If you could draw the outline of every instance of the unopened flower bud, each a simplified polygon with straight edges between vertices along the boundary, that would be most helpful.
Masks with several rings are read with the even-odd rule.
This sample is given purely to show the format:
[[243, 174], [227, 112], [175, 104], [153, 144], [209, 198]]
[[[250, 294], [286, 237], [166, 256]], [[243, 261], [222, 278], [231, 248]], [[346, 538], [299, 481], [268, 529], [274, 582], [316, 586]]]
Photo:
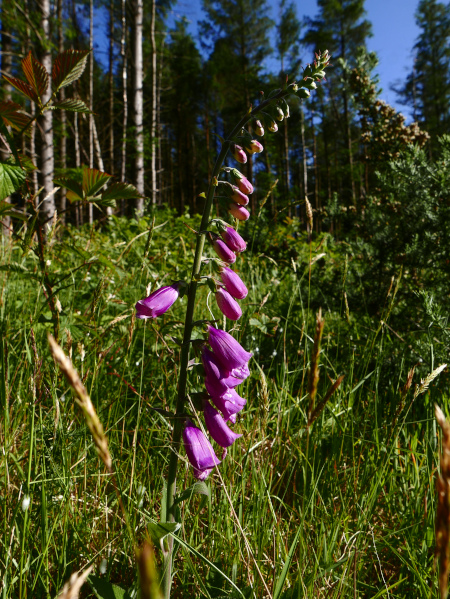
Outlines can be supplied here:
[[305, 78], [304, 83], [305, 87], [310, 90], [316, 89], [317, 87], [317, 85], [313, 79], [308, 77], [309, 78]]
[[326, 74], [325, 71], [320, 71], [316, 73], [315, 73], [314, 77], [315, 75], [316, 80], [320, 80], [325, 78]]
[[209, 239], [211, 242], [215, 251], [221, 260], [230, 264], [234, 263], [236, 260], [236, 256], [234, 252], [230, 249], [226, 243], [219, 238], [217, 234], [209, 233]]
[[243, 221], [245, 221], [249, 219], [250, 215], [249, 211], [247, 209], [240, 205], [235, 203], [231, 203], [228, 208], [229, 213], [233, 216], [238, 220]]
[[185, 450], [189, 460], [194, 469], [194, 475], [198, 480], [202, 480], [206, 479], [212, 469], [220, 463], [210, 443], [201, 430], [193, 425], [191, 421], [187, 419], [185, 427], [183, 431], [183, 441]]
[[180, 283], [176, 283], [172, 285], [161, 287], [146, 298], [137, 302], [136, 305], [136, 317], [140, 319], [155, 318], [166, 312], [173, 304], [178, 299]]
[[268, 126], [269, 131], [273, 132], [277, 132], [278, 130], [278, 126], [276, 122], [274, 121], [272, 121]]
[[245, 152], [242, 147], [238, 145], [233, 143], [230, 148], [232, 154], [236, 161], [240, 163], [245, 164], [247, 161], [247, 156]]
[[232, 188], [231, 199], [235, 201], [237, 203], [243, 206], [245, 206], [249, 203], [249, 199], [247, 195], [241, 191], [235, 186], [232, 186]]
[[299, 98], [304, 99], [308, 98], [310, 95], [310, 93], [308, 89], [303, 88], [299, 90], [298, 95]]
[[282, 111], [281, 107], [277, 106], [276, 109], [276, 114], [275, 116], [276, 120], [281, 121], [283, 121], [284, 117], [285, 116], [283, 110]]
[[260, 137], [264, 136], [264, 129], [261, 123], [261, 121], [257, 120], [254, 123], [254, 127], [256, 135], [260, 136]]
[[242, 316], [242, 311], [238, 303], [231, 295], [226, 289], [219, 288], [215, 294], [217, 304], [220, 310], [227, 318], [231, 320], [236, 321]]
[[239, 299], [243, 299], [248, 295], [248, 291], [245, 285], [237, 273], [228, 267], [224, 267], [220, 272], [220, 277], [226, 289], [234, 298]]
[[252, 140], [246, 147], [246, 151], [250, 154], [261, 153], [264, 149], [262, 145], [259, 141], [255, 140]]
[[229, 248], [234, 252], [240, 252], [245, 251], [247, 246], [245, 241], [234, 228], [230, 227], [225, 227], [220, 233], [224, 241]]
[[248, 195], [254, 192], [253, 186], [249, 180], [236, 169], [231, 169], [231, 175], [234, 181], [241, 192]]

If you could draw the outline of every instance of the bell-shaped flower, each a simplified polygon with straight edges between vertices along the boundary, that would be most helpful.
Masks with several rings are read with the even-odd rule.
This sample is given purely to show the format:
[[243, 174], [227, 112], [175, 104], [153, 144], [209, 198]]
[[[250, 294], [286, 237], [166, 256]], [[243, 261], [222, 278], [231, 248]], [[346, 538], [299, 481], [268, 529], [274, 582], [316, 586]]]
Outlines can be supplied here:
[[236, 261], [236, 257], [235, 253], [231, 250], [229, 246], [214, 233], [210, 233], [209, 238], [212, 243], [214, 249], [217, 254], [221, 260], [230, 264], [234, 263]]
[[234, 298], [239, 299], [243, 299], [247, 296], [248, 292], [247, 288], [237, 273], [228, 267], [223, 267], [220, 272], [220, 277], [226, 289]]
[[261, 137], [264, 136], [264, 129], [262, 125], [260, 120], [256, 120], [254, 123], [254, 127], [255, 131], [256, 134]]
[[234, 228], [230, 227], [226, 227], [220, 231], [220, 236], [221, 234], [223, 240], [230, 249], [235, 252], [240, 252], [245, 251], [247, 245], [245, 241]]
[[242, 206], [236, 203], [230, 203], [228, 209], [229, 213], [237, 219], [237, 220], [244, 221], [248, 220], [250, 216], [250, 214], [248, 210]]
[[176, 283], [172, 285], [161, 287], [146, 298], [137, 302], [136, 305], [136, 317], [140, 319], [155, 318], [166, 312], [173, 304], [177, 299], [179, 295], [179, 291], [180, 283]]
[[228, 333], [222, 330], [209, 326], [208, 331], [209, 335], [208, 340], [218, 361], [222, 365], [225, 370], [231, 371], [232, 369], [241, 367], [249, 361], [252, 356], [252, 354], [248, 352]]
[[253, 193], [254, 189], [251, 183], [241, 172], [236, 169], [232, 169], [230, 174], [234, 182], [242, 193], [249, 195]]
[[244, 165], [247, 161], [247, 156], [244, 150], [241, 146], [238, 145], [233, 143], [230, 147], [231, 152], [236, 161]]
[[273, 132], [277, 132], [278, 130], [278, 126], [276, 122], [274, 121], [272, 121], [268, 126], [269, 131]]
[[239, 190], [237, 186], [232, 186], [232, 188], [230, 198], [236, 202], [238, 204], [244, 206], [248, 205], [249, 201], [248, 195]]
[[205, 423], [209, 433], [216, 443], [222, 447], [226, 448], [233, 444], [235, 440], [241, 437], [242, 435], [236, 433], [228, 427], [224, 419], [217, 410], [212, 407], [208, 400], [204, 400], [203, 407]]
[[246, 151], [250, 154], [261, 153], [264, 149], [262, 144], [258, 141], [257, 140], [253, 140], [247, 145], [246, 146]]
[[194, 426], [192, 422], [187, 418], [185, 427], [183, 431], [183, 441], [186, 453], [190, 462], [194, 469], [194, 476], [200, 480], [204, 480], [208, 476], [212, 469], [220, 463], [210, 442], [199, 428]]
[[[248, 367], [248, 363], [246, 363], [242, 365], [242, 366], [234, 368], [230, 371], [229, 376], [244, 380], [250, 375], [250, 371]], [[230, 386], [232, 385], [227, 385]]]
[[237, 302], [230, 294], [227, 290], [219, 287], [215, 294], [217, 304], [220, 310], [227, 318], [231, 320], [236, 321], [242, 316], [242, 310]]
[[227, 393], [219, 397], [217, 396], [211, 396], [213, 402], [217, 409], [221, 411], [226, 421], [231, 418], [230, 417], [239, 412], [243, 409], [246, 404], [246, 400], [238, 395], [233, 389], [229, 389]]

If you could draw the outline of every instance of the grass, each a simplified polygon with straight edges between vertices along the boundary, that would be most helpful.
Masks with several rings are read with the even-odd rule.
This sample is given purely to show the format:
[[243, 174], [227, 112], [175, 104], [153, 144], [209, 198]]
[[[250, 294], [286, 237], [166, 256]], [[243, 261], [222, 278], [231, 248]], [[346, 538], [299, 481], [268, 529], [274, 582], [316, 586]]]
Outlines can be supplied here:
[[[170, 447], [171, 425], [167, 412], [175, 405], [178, 347], [173, 339], [180, 336], [185, 299], [154, 323], [134, 320], [133, 303], [161, 284], [181, 277], [193, 259], [193, 239], [180, 220], [164, 214], [139, 223], [116, 219], [108, 231], [62, 230], [46, 250], [47, 269], [60, 305], [59, 341], [85, 383], [107, 435], [117, 479], [129, 516], [131, 533], [127, 530], [112, 481], [97, 457], [91, 437], [70, 390], [50, 356], [46, 335], [54, 329], [34, 254], [16, 242], [1, 245], [1, 305], [0, 384], [2, 453], [0, 457], [2, 524], [0, 570], [2, 598], [55, 597], [72, 573], [93, 563], [95, 576], [129, 590], [129, 596], [137, 596], [134, 550], [158, 521], [170, 451], [180, 451], [179, 493], [188, 490], [179, 510], [173, 597], [266, 597], [283, 598], [438, 597], [434, 560], [435, 477], [438, 460], [438, 437], [434, 416], [434, 402], [445, 408], [448, 399], [437, 379], [412, 402], [415, 384], [439, 364], [423, 364], [406, 394], [401, 394], [414, 360], [410, 348], [386, 324], [397, 306], [392, 289], [380, 318], [370, 315], [354, 302], [346, 313], [344, 263], [314, 262], [309, 282], [309, 245], [299, 237], [294, 261], [247, 252], [236, 265], [250, 290], [237, 334], [245, 348], [254, 352], [252, 375], [239, 389], [249, 401], [235, 428], [242, 435], [200, 494], [191, 489], [194, 481], [182, 449]], [[306, 425], [309, 406], [307, 385], [317, 309], [321, 304], [325, 320], [316, 404], [324, 397], [333, 380], [346, 375], [309, 431]], [[324, 271], [340, 272], [340, 283], [333, 299], [321, 291]], [[199, 295], [197, 318], [208, 318], [206, 286]], [[192, 370], [190, 377], [190, 393], [202, 390], [201, 378]], [[85, 584], [82, 597], [95, 597], [92, 585]], [[209, 297], [210, 310], [218, 317], [217, 309]], [[163, 555], [156, 549], [159, 568]], [[312, 256], [328, 249], [323, 245]]]

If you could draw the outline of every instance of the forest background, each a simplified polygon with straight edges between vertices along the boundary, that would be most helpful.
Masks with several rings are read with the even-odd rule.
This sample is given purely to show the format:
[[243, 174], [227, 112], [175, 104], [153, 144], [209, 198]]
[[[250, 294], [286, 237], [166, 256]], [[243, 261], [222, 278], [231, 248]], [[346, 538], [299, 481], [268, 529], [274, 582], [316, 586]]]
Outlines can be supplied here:
[[[172, 19], [173, 1], [115, 0], [108, 3], [18, 0], [3, 0], [1, 7], [1, 62], [0, 115], [26, 161], [27, 183], [12, 192], [5, 182], [12, 158], [6, 142], [0, 140], [2, 213], [0, 387], [3, 451], [0, 461], [2, 508], [2, 597], [54, 596], [73, 572], [92, 562], [98, 566], [86, 595], [138, 591], [132, 550], [159, 516], [170, 444], [170, 410], [178, 361], [177, 331], [184, 317], [182, 300], [162, 320], [162, 328], [135, 322], [134, 303], [157, 287], [184, 275], [193, 261], [192, 227], [196, 227], [220, 140], [262, 95], [295, 79], [317, 50], [329, 50], [333, 59], [325, 80], [306, 101], [290, 99], [290, 117], [278, 122], [278, 133], [263, 136], [264, 153], [239, 168], [256, 186], [249, 205], [253, 218], [239, 226], [249, 250], [238, 262], [239, 272], [250, 284], [239, 337], [258, 362], [245, 386], [250, 408], [238, 425], [245, 434], [245, 452], [233, 447], [217, 478], [197, 496], [187, 469], [182, 488], [183, 509], [173, 596], [260, 597], [265, 593], [260, 571], [273, 597], [437, 597], [435, 479], [440, 439], [434, 416], [435, 401], [445, 410], [448, 400], [446, 364], [450, 342], [448, 326], [450, 258], [450, 5], [436, 0], [412, 2], [418, 31], [405, 79], [395, 82], [396, 106], [404, 106], [409, 120], [379, 98], [376, 53], [366, 50], [372, 31], [363, 0], [317, 0], [317, 13], [303, 18], [301, 5], [284, 0], [273, 11], [264, 0], [203, 0], [197, 39], [185, 19]], [[51, 359], [45, 338], [52, 331], [80, 372], [106, 430], [134, 534], [124, 526], [114, 492], [100, 468], [87, 429]], [[24, 98], [10, 82], [23, 76], [21, 64], [30, 51], [50, 71], [58, 52], [96, 48], [103, 53], [90, 52], [85, 73], [59, 96], [67, 110], [48, 110], [22, 135], [23, 117], [38, 116], [35, 101]], [[116, 205], [78, 201], [64, 181], [83, 182], [83, 166], [94, 168], [138, 189], [137, 199], [117, 198]], [[319, 416], [311, 428], [308, 423], [313, 410], [307, 388], [319, 307], [325, 318], [318, 389]], [[307, 215], [305, 197], [313, 207], [313, 220]], [[223, 479], [231, 486], [224, 497]]]

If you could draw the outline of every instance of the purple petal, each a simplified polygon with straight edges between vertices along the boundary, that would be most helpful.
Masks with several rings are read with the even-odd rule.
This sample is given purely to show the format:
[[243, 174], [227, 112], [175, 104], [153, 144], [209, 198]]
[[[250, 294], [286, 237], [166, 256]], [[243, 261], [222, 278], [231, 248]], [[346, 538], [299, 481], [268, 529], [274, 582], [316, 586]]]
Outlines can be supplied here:
[[245, 251], [247, 246], [245, 241], [234, 228], [228, 227], [223, 231], [221, 232], [221, 236], [228, 247], [234, 252], [240, 252]]
[[183, 439], [184, 445], [189, 461], [194, 468], [201, 471], [212, 468], [220, 463], [220, 461], [217, 457], [212, 446], [201, 430], [193, 425], [191, 421], [187, 419], [186, 425], [183, 431]]
[[220, 239], [216, 239], [213, 244], [214, 249], [219, 257], [224, 261], [231, 264], [236, 261], [236, 257], [235, 253], [231, 250], [225, 242]]
[[208, 430], [212, 438], [222, 447], [226, 448], [233, 444], [236, 439], [242, 436], [241, 434], [237, 434], [229, 428], [223, 418], [216, 409], [214, 409], [208, 401], [204, 401], [203, 405], [205, 422]]
[[136, 317], [142, 319], [151, 318], [155, 318], [164, 313], [170, 308], [177, 299], [179, 295], [179, 284], [177, 283], [172, 285], [161, 287], [146, 298], [137, 302], [136, 305]]
[[243, 299], [248, 295], [248, 291], [245, 285], [237, 273], [228, 267], [224, 267], [220, 272], [220, 277], [226, 289], [234, 298], [239, 299]]
[[217, 359], [225, 370], [231, 371], [232, 369], [244, 366], [252, 356], [252, 354], [244, 350], [237, 340], [236, 340], [228, 333], [222, 330], [210, 326], [208, 327], [209, 337], [209, 342]]
[[227, 318], [231, 320], [236, 321], [242, 316], [242, 311], [239, 305], [229, 292], [225, 289], [219, 288], [215, 294], [217, 304], [220, 310]]

